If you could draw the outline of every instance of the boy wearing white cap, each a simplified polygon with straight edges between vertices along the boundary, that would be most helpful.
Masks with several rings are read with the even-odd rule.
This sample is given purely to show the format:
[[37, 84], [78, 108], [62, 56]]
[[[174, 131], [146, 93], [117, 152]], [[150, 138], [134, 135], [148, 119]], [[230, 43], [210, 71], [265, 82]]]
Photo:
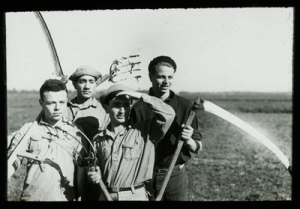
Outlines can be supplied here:
[[[100, 101], [103, 106], [110, 117], [110, 122], [106, 129], [98, 133], [93, 139], [93, 143], [96, 148], [97, 152], [98, 165], [101, 171], [87, 173], [89, 178], [94, 183], [98, 183], [101, 176], [113, 200], [148, 200], [148, 196], [143, 183], [149, 181], [152, 177], [154, 162], [154, 153], [155, 145], [165, 134], [174, 120], [175, 112], [171, 107], [159, 99], [142, 93], [133, 91], [129, 88], [120, 84], [116, 84], [107, 89], [107, 91], [100, 96]], [[141, 101], [151, 109], [155, 114], [154, 118], [130, 125], [129, 121], [130, 103], [130, 97]], [[105, 200], [103, 193], [98, 200]]]

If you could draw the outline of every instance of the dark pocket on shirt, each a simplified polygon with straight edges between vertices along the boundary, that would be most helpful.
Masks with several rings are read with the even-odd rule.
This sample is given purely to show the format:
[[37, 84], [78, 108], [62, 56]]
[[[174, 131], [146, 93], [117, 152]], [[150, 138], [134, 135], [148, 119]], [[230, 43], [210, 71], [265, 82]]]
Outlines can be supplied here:
[[126, 144], [122, 144], [123, 150], [123, 155], [126, 160], [135, 160], [139, 158], [141, 153], [140, 147], [136, 145], [135, 146]]

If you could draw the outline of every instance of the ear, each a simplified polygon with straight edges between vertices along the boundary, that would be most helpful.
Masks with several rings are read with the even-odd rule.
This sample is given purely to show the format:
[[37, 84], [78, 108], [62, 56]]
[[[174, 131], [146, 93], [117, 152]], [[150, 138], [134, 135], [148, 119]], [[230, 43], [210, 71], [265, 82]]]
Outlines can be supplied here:
[[43, 101], [40, 99], [39, 100], [39, 104], [42, 106]]

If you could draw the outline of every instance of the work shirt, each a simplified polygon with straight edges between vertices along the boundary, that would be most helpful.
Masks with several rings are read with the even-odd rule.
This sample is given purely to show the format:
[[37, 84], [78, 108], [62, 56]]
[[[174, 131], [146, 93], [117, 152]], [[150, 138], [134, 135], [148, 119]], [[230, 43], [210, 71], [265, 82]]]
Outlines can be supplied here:
[[[27, 158], [27, 167], [23, 190], [21, 194], [21, 200], [26, 201], [73, 201], [76, 197], [76, 193], [79, 192], [76, 181], [83, 183], [87, 177], [85, 173], [78, 174], [75, 178], [75, 161], [80, 162], [82, 157], [87, 156], [87, 152], [83, 148], [87, 142], [80, 133], [78, 128], [72, 125], [67, 124], [67, 120], [63, 119], [59, 121], [53, 126], [51, 126], [42, 119], [38, 123], [34, 131], [34, 135], [31, 135], [26, 142], [18, 144], [21, 146], [21, 150], [26, 151], [39, 156], [45, 160], [42, 164], [45, 170], [42, 172], [38, 162]], [[29, 129], [33, 123], [25, 123], [15, 136], [11, 137], [15, 132], [7, 137], [12, 139], [8, 151], [8, 157], [13, 150], [14, 150], [18, 143]], [[17, 156], [14, 160], [13, 167], [17, 170], [23, 161], [23, 157]]]
[[[155, 167], [164, 168], [168, 168], [170, 164], [174, 154], [177, 147], [177, 140], [179, 137], [182, 129], [181, 127], [182, 123], [186, 123], [190, 112], [193, 106], [192, 102], [184, 98], [178, 96], [171, 90], [168, 98], [163, 101], [174, 109], [176, 116], [170, 128], [161, 141], [157, 145], [155, 152]], [[154, 115], [150, 109], [142, 102], [139, 101], [135, 104], [134, 104], [131, 110], [131, 121], [133, 124], [137, 122], [143, 121], [154, 117]], [[192, 154], [184, 144], [180, 153], [175, 165], [183, 164], [191, 158]], [[201, 141], [202, 137], [198, 123], [197, 117], [196, 115], [192, 122], [191, 126], [194, 130], [192, 137], [195, 140]], [[149, 95], [154, 96], [152, 88], [149, 88]], [[197, 153], [200, 147], [198, 147]]]
[[[65, 115], [68, 119], [82, 127], [84, 134], [88, 137], [91, 142], [93, 138], [99, 131], [104, 130], [110, 121], [110, 117], [105, 111], [101, 104], [97, 100], [96, 98], [92, 97], [88, 99], [88, 100], [81, 104], [77, 104], [77, 97], [68, 102], [68, 109], [66, 110]], [[98, 200], [99, 194], [95, 195], [99, 190], [98, 186], [88, 182], [88, 187], [86, 195], [87, 200]], [[88, 145], [88, 149], [90, 150], [90, 145]]]
[[146, 120], [136, 124], [127, 126], [114, 137], [113, 138], [110, 129], [110, 125], [108, 125], [107, 129], [99, 133], [94, 137], [93, 142], [97, 150], [97, 157], [104, 182], [109, 188], [118, 187], [127, 187], [136, 186], [151, 179], [153, 174], [155, 145], [165, 134], [171, 125], [175, 115], [174, 111], [171, 107], [155, 97], [150, 97], [149, 95], [143, 94], [141, 98], [142, 102], [154, 113], [154, 117], [152, 119]]
[[64, 114], [67, 119], [77, 124], [82, 127], [84, 134], [89, 138], [90, 142], [96, 134], [97, 134], [99, 130], [101, 130], [105, 129], [107, 125], [110, 121], [109, 115], [107, 114], [101, 104], [93, 97], [92, 97], [85, 102], [81, 104], [77, 104], [77, 97], [75, 97], [75, 98], [68, 102], [68, 108]]

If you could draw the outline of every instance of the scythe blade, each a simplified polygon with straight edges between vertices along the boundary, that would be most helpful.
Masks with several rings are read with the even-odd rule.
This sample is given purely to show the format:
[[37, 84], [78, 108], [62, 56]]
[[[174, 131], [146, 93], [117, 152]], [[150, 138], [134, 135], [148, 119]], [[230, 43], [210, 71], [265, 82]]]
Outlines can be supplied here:
[[39, 11], [33, 13], [36, 15], [37, 19], [39, 22], [44, 33], [49, 47], [55, 68], [55, 75], [63, 78], [64, 76], [60, 63], [58, 57], [56, 49], [52, 38], [49, 30], [45, 22], [43, 17]]
[[214, 104], [208, 101], [201, 98], [201, 103], [203, 103], [204, 110], [217, 116], [220, 117], [236, 126], [249, 134], [264, 145], [276, 155], [284, 165], [291, 175], [292, 175], [292, 167], [289, 162], [288, 159], [278, 147], [271, 141], [265, 136], [248, 124], [234, 115]]

